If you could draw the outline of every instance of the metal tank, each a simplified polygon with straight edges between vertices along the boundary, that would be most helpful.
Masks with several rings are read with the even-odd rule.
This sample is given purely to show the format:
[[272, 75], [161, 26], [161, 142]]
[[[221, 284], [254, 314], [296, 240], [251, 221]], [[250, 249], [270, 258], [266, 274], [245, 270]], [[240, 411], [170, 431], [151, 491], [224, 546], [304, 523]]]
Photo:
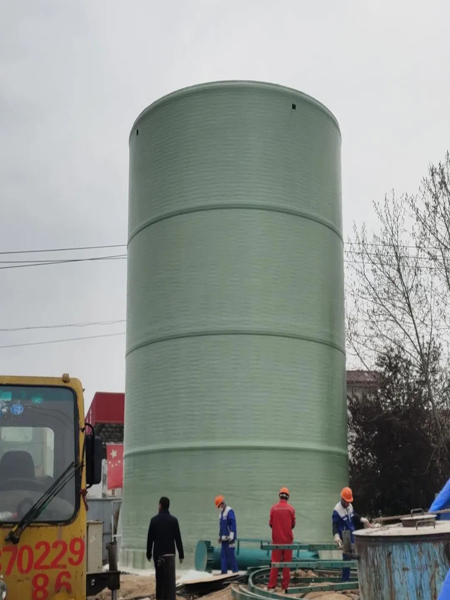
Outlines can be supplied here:
[[298, 517], [297, 537], [306, 542], [329, 540], [331, 512], [342, 486], [347, 483], [347, 462], [344, 329], [343, 252], [341, 205], [341, 136], [336, 119], [324, 105], [298, 91], [266, 83], [226, 82], [195, 86], [168, 95], [141, 112], [130, 133], [130, 155], [125, 450], [122, 565], [145, 567], [145, 547], [148, 519], [156, 512], [160, 495], [170, 496], [173, 512], [178, 518], [191, 566], [197, 539], [215, 539], [219, 521], [213, 498], [222, 493], [236, 512], [239, 537], [267, 538], [269, 506], [277, 501], [280, 486], [289, 486]]
[[355, 532], [355, 542], [358, 559], [358, 574], [361, 600], [378, 600], [388, 598], [392, 600], [437, 600], [449, 568], [450, 558], [450, 521], [435, 521], [435, 517], [421, 515], [406, 519], [399, 525], [393, 525], [377, 529], [371, 529]]

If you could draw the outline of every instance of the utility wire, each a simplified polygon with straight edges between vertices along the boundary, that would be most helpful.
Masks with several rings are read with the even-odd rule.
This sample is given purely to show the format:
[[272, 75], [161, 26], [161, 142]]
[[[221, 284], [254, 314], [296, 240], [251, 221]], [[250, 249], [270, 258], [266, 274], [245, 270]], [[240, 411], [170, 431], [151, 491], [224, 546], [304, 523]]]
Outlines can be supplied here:
[[126, 322], [126, 319], [122, 319], [118, 320], [102, 321], [90, 322], [72, 323], [52, 325], [28, 326], [20, 327], [4, 328], [0, 328], [0, 332], [15, 332], [37, 330], [45, 330], [65, 328], [74, 328], [81, 327], [79, 328], [94, 326], [106, 326], [113, 325]]
[[[91, 257], [34, 261], [0, 261], [3, 266], [0, 266], [0, 270], [35, 267], [64, 264], [86, 262], [92, 262], [116, 260], [124, 260], [128, 257], [125, 253], [119, 255], [97, 256]], [[370, 253], [359, 251], [350, 251], [344, 250], [346, 257], [345, 263], [360, 263], [350, 256], [358, 256], [356, 257], [366, 256], [379, 259], [389, 258]], [[429, 261], [421, 268], [428, 268], [434, 271], [437, 267], [435, 261], [429, 257], [414, 255], [400, 255], [399, 259], [416, 259], [422, 261]], [[377, 264], [388, 264], [381, 260], [377, 260]]]
[[124, 331], [120, 333], [115, 333], [80, 337], [60, 339], [54, 340], [50, 340], [34, 342], [12, 344], [4, 345], [0, 345], [0, 349], [5, 349], [9, 348], [33, 346], [54, 344], [84, 340], [96, 339], [113, 337], [126, 335]]
[[[392, 263], [381, 261], [361, 261], [344, 259], [344, 264], [353, 264], [364, 265], [368, 268], [375, 267], [388, 267], [397, 270], [397, 263], [394, 262]], [[415, 265], [410, 269], [414, 269], [433, 272], [440, 270], [436, 266], [426, 265]]]
[[21, 264], [31, 265], [48, 264], [56, 264], [70, 262], [71, 260], [75, 261], [98, 260], [118, 258], [126, 258], [127, 254], [121, 254], [119, 255], [93, 256], [84, 257], [78, 258], [71, 258], [39, 259], [17, 260], [0, 260], [0, 264], [12, 265]]
[[96, 245], [92, 246], [72, 247], [55, 248], [43, 249], [19, 250], [13, 251], [0, 251], [0, 255], [24, 254], [39, 253], [56, 252], [77, 251], [99, 249], [105, 249], [126, 247], [126, 244], [115, 244], [111, 245]]
[[123, 260], [127, 258], [126, 254], [121, 255], [115, 255], [100, 257], [91, 257], [72, 259], [61, 259], [49, 261], [35, 262], [26, 262], [26, 264], [11, 264], [8, 262], [7, 266], [1, 266], [0, 270], [26, 268], [52, 265], [73, 263], [86, 262], [106, 261], [113, 260]]
[[[432, 250], [449, 252], [450, 248], [445, 248], [434, 246], [413, 245], [403, 244], [399, 244], [396, 246], [403, 248], [413, 249], [428, 250]], [[362, 245], [378, 247], [392, 247], [395, 245], [390, 243], [380, 242], [370, 242], [364, 241], [364, 243], [351, 241], [347, 241], [343, 244], [353, 246], [358, 246]]]
[[[64, 252], [102, 249], [125, 248], [128, 244], [111, 244], [109, 245], [97, 245], [74, 247], [64, 247], [40, 249], [20, 250], [0, 251], [0, 255], [30, 254], [37, 253]], [[441, 251], [442, 247], [416, 245], [400, 244], [399, 247], [412, 249], [433, 250], [437, 250]], [[378, 247], [392, 247], [392, 244], [380, 242], [364, 242], [364, 245]], [[347, 246], [359, 246], [360, 242], [350, 241], [346, 241], [343, 243]], [[444, 248], [444, 251], [450, 251], [450, 249]]]
[[[121, 255], [101, 256], [91, 256], [79, 258], [64, 258], [52, 260], [47, 259], [37, 260], [0, 260], [0, 263], [7, 266], [0, 266], [0, 270], [4, 269], [21, 268], [27, 268], [39, 266], [47, 266], [57, 264], [67, 264], [73, 262], [87, 262], [109, 260], [124, 260], [127, 255], [122, 253]], [[108, 245], [97, 245], [73, 247], [66, 247], [39, 249], [4, 251], [0, 251], [0, 256], [8, 256], [20, 254], [31, 254], [63, 252], [74, 252], [100, 249], [121, 248], [125, 248], [127, 244], [110, 244]], [[354, 255], [358, 256], [365, 255], [380, 258], [376, 255], [360, 249], [362, 245], [358, 242], [352, 241], [343, 242], [350, 249], [344, 250], [350, 263], [350, 256]], [[401, 244], [397, 246], [401, 250], [412, 249], [433, 250], [442, 251], [442, 248], [428, 246]], [[365, 242], [363, 246], [377, 248], [393, 248], [393, 244], [378, 242]], [[416, 259], [434, 263], [435, 262], [430, 256], [418, 256], [417, 254], [405, 255], [400, 258]], [[449, 251], [444, 248], [443, 251]]]
[[[113, 260], [124, 260], [128, 257], [125, 255], [112, 255], [114, 256], [98, 257], [89, 257], [77, 259], [65, 259], [40, 262], [32, 262], [24, 264], [8, 264], [5, 266], [0, 266], [0, 270], [27, 268], [74, 263], [89, 262], [105, 262]], [[359, 261], [348, 256], [344, 258], [344, 264], [361, 264], [383, 266], [390, 266], [395, 267], [395, 264], [392, 264], [383, 260], [369, 260], [365, 262], [361, 260]], [[433, 260], [431, 264], [420, 264], [415, 266], [414, 268], [432, 271], [438, 271], [439, 267]], [[406, 256], [401, 256], [398, 258], [412, 259], [416, 258], [420, 260], [426, 257]], [[371, 256], [370, 254], [358, 253], [352, 252], [359, 256]]]

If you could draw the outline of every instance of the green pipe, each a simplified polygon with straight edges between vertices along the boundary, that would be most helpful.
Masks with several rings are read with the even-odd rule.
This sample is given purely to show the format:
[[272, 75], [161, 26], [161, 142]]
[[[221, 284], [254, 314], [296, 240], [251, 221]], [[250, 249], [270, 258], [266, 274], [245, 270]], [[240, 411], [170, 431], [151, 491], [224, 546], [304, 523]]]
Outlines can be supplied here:
[[[242, 571], [256, 567], [268, 566], [271, 562], [271, 550], [261, 548], [262, 543], [270, 543], [266, 541], [258, 539], [242, 539], [236, 541], [236, 556], [239, 568]], [[195, 569], [198, 571], [212, 571], [221, 569], [221, 545], [213, 546], [210, 541], [200, 540], [197, 544], [195, 554]], [[293, 551], [293, 560], [313, 561], [318, 559], [318, 552], [315, 550], [309, 550], [305, 549], [298, 544], [299, 547]], [[248, 547], [248, 544], [253, 545], [257, 547]]]
[[319, 569], [337, 569], [342, 568], [357, 569], [357, 561], [349, 560], [351, 561], [337, 560], [311, 560], [299, 558], [301, 559], [290, 562], [275, 562], [271, 563], [271, 566], [279, 569], [286, 568], [290, 568], [294, 569], [298, 568]]
[[267, 543], [261, 540], [261, 549], [266, 550], [290, 550], [288, 549], [297, 550], [308, 550], [314, 552], [326, 550], [327, 551], [336, 551], [336, 544], [312, 544], [304, 543], [282, 544], [277, 544]]

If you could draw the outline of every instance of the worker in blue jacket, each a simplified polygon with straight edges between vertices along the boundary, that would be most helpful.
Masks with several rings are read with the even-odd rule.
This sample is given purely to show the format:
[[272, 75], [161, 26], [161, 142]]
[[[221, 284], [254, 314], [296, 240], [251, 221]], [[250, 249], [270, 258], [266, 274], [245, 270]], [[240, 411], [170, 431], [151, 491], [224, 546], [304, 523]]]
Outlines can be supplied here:
[[230, 507], [226, 505], [225, 500], [223, 496], [217, 496], [215, 500], [215, 506], [220, 510], [219, 525], [219, 542], [221, 545], [221, 570], [222, 574], [227, 574], [229, 567], [234, 574], [239, 571], [235, 553], [235, 544], [237, 536], [237, 529], [235, 513]]
[[[353, 499], [353, 494], [350, 488], [346, 487], [342, 490], [340, 502], [334, 508], [332, 515], [332, 523], [334, 540], [338, 548], [342, 550], [343, 544], [343, 534], [346, 530], [350, 531], [351, 543], [354, 543], [353, 531], [371, 526], [368, 519], [361, 517], [355, 513], [352, 505]], [[350, 568], [344, 568], [342, 571], [342, 580], [347, 582], [350, 578]], [[351, 560], [351, 557], [344, 553], [343, 560]]]

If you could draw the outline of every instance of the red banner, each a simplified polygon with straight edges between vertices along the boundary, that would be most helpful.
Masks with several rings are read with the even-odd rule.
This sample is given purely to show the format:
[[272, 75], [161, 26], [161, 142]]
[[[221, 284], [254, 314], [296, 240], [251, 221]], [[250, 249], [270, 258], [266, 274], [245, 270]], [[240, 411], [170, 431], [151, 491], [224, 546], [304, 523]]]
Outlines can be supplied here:
[[123, 488], [123, 444], [107, 444], [107, 487], [109, 490]]

